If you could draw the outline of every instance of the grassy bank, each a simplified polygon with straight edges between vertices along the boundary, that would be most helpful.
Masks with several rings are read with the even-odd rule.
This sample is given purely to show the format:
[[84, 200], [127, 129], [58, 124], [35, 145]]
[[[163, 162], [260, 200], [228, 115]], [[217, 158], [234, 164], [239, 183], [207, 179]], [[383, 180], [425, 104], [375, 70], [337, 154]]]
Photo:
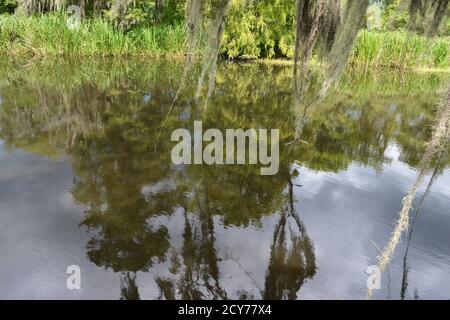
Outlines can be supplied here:
[[139, 28], [125, 34], [116, 30], [111, 24], [100, 19], [84, 20], [79, 29], [69, 31], [64, 16], [48, 15], [18, 18], [14, 16], [2, 15], [0, 19], [0, 52], [3, 54], [21, 56], [27, 55], [32, 56], [111, 56], [181, 54], [185, 46], [186, 31], [182, 25], [162, 25], [157, 27]]
[[[163, 25], [137, 28], [125, 34], [116, 30], [112, 25], [100, 19], [85, 20], [77, 30], [68, 30], [64, 16], [50, 15], [18, 18], [14, 16], [0, 15], [0, 54], [14, 56], [119, 56], [139, 56], [183, 55], [185, 49], [186, 31], [183, 25]], [[350, 61], [354, 64], [366, 67], [407, 67], [427, 69], [448, 69], [450, 65], [450, 38], [431, 39], [402, 32], [374, 32], [362, 31], [359, 36]], [[228, 48], [225, 46], [222, 51], [226, 53]]]
[[439, 38], [431, 39], [404, 32], [376, 32], [362, 31], [359, 35], [351, 60], [354, 63], [375, 66], [402, 66], [418, 68], [445, 68], [450, 66], [450, 38]]

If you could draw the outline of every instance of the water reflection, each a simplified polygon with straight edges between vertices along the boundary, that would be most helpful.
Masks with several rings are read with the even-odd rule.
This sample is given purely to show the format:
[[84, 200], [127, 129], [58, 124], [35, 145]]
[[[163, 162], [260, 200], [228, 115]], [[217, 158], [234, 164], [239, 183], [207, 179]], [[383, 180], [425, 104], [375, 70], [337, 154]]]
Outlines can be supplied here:
[[[435, 167], [432, 173], [425, 191], [421, 197], [413, 216], [411, 226], [408, 233], [407, 240], [406, 248], [403, 259], [403, 268], [402, 283], [400, 292], [400, 296], [401, 300], [405, 300], [408, 288], [408, 276], [409, 272], [408, 259], [408, 255], [412, 241], [413, 236], [417, 221], [423, 209], [425, 202], [431, 191], [433, 185], [436, 181], [438, 177], [440, 171], [442, 171], [442, 166], [446, 164], [443, 162], [447, 154], [445, 150], [438, 155], [435, 165]], [[416, 300], [420, 298], [417, 289], [416, 289], [414, 293], [414, 297]]]
[[312, 278], [316, 272], [314, 249], [311, 240], [308, 236], [304, 225], [294, 208], [293, 183], [289, 180], [289, 202], [282, 210], [279, 220], [274, 230], [273, 243], [271, 248], [270, 259], [265, 282], [265, 288], [261, 298], [269, 300], [290, 299], [296, 299], [299, 291], [305, 281]]
[[[298, 117], [292, 107], [291, 68], [278, 66], [228, 64], [219, 66], [215, 93], [211, 96], [206, 110], [194, 104], [195, 85], [187, 83], [174, 101], [183, 72], [182, 63], [158, 60], [151, 63], [106, 61], [97, 64], [61, 61], [51, 65], [33, 65], [18, 69], [13, 63], [4, 63], [0, 77], [0, 136], [7, 150], [21, 149], [54, 159], [66, 154], [75, 173], [71, 193], [75, 202], [83, 207], [84, 213], [80, 226], [89, 231], [89, 239], [85, 245], [88, 258], [97, 266], [120, 274], [120, 298], [125, 299], [140, 299], [139, 277], [144, 273], [151, 273], [161, 299], [222, 299], [233, 298], [300, 299], [303, 286], [319, 272], [314, 241], [308, 234], [296, 195], [309, 191], [295, 181], [302, 180], [300, 168], [321, 172], [343, 172], [355, 163], [381, 171], [391, 161], [386, 155], [389, 146], [395, 142], [400, 151], [400, 160], [412, 167], [417, 166], [434, 116], [432, 107], [436, 101], [435, 93], [441, 81], [440, 76], [389, 78], [389, 87], [381, 76], [348, 74], [339, 87], [318, 105], [308, 111], [303, 118], [301, 141], [296, 141]], [[194, 120], [202, 120], [205, 127], [223, 130], [230, 128], [280, 128], [280, 170], [276, 176], [260, 176], [259, 166], [174, 166], [170, 159], [170, 132], [177, 128], [191, 129]], [[217, 228], [264, 228], [262, 220], [268, 216], [274, 219], [271, 244], [266, 257], [264, 281], [257, 280], [240, 265], [239, 259], [219, 248], [216, 237]], [[252, 288], [235, 287], [231, 291], [221, 269], [224, 260], [230, 260], [240, 267], [253, 284]], [[448, 163], [448, 154], [444, 154], [439, 165], [441, 171]], [[157, 272], [156, 266], [166, 265], [164, 272]], [[401, 288], [406, 291], [406, 281]]]

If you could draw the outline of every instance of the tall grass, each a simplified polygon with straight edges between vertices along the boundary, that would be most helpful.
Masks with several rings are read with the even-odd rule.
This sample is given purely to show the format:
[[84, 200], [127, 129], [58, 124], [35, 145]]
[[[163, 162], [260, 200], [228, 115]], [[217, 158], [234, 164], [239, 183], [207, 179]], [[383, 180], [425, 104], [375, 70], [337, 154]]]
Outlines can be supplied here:
[[12, 55], [55, 56], [71, 55], [78, 56], [104, 56], [139, 55], [183, 54], [185, 45], [186, 33], [183, 25], [161, 25], [135, 29], [125, 34], [117, 30], [110, 24], [100, 19], [94, 19], [84, 20], [79, 29], [69, 30], [66, 24], [66, 19], [64, 15], [47, 15], [28, 17], [20, 17], [5, 15], [0, 15], [0, 53]]
[[[0, 15], [0, 54], [38, 56], [112, 56], [141, 55], [182, 55], [186, 50], [186, 42], [187, 32], [183, 24], [175, 25], [141, 26], [127, 33], [123, 33], [117, 30], [109, 23], [99, 18], [83, 20], [80, 28], [75, 30], [68, 30], [66, 23], [66, 17], [62, 14], [51, 14], [28, 17], [19, 17], [8, 15]], [[431, 39], [403, 32], [377, 32], [361, 31], [358, 36], [350, 61], [354, 64], [369, 67], [393, 66], [399, 67], [450, 68], [450, 38], [442, 38]], [[201, 31], [199, 50], [204, 51], [206, 39]], [[222, 51], [226, 54], [227, 49], [225, 46]]]
[[408, 67], [420, 67], [441, 68], [450, 66], [450, 38], [428, 38], [404, 32], [370, 32], [365, 30], [360, 32], [350, 61], [355, 64], [362, 64], [368, 66], [385, 66]]

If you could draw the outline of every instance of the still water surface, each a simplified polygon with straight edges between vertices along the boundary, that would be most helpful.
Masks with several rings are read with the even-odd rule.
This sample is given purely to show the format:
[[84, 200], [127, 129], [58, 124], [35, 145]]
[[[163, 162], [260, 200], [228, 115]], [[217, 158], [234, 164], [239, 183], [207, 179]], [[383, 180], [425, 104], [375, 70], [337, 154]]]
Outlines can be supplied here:
[[[195, 83], [188, 79], [176, 102], [172, 105], [183, 75], [183, 65], [175, 61], [45, 61], [26, 65], [3, 61], [0, 71], [0, 298], [125, 299], [221, 298], [314, 299], [363, 299], [366, 293], [367, 267], [375, 264], [380, 249], [388, 242], [400, 209], [402, 199], [414, 182], [425, 142], [429, 137], [439, 90], [446, 80], [446, 75], [347, 74], [338, 88], [323, 102], [307, 112], [301, 141], [291, 144], [295, 131], [296, 110], [293, 106], [291, 70], [288, 66], [224, 64], [219, 66], [215, 91], [207, 104], [194, 98]], [[450, 299], [450, 185], [449, 154], [435, 162], [434, 178], [429, 194], [424, 193], [433, 171], [417, 194], [413, 215], [424, 197], [410, 240], [401, 242], [373, 297], [380, 299]], [[171, 163], [171, 132], [178, 128], [192, 129], [194, 120], [201, 120], [208, 128], [276, 128], [280, 130], [280, 170], [276, 176], [260, 176], [259, 166], [177, 166]], [[66, 269], [70, 264], [81, 267], [81, 290], [68, 290]]]

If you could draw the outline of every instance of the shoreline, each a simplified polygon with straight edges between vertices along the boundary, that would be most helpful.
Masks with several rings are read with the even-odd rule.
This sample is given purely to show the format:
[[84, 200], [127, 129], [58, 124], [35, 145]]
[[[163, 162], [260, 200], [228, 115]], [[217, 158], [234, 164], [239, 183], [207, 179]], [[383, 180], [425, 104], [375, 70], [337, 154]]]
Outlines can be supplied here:
[[[64, 16], [55, 15], [24, 17], [0, 15], [0, 59], [24, 60], [70, 58], [77, 59], [102, 59], [106, 58], [131, 59], [182, 59], [186, 56], [187, 36], [184, 24], [166, 24], [155, 26], [143, 26], [124, 33], [118, 31], [108, 23], [100, 19], [87, 19], [78, 30], [68, 30]], [[400, 31], [375, 31], [361, 30], [349, 59], [349, 65], [362, 69], [405, 70], [423, 73], [450, 73], [450, 37], [427, 38], [421, 35], [411, 34]], [[263, 63], [269, 65], [293, 65], [292, 49], [287, 53], [280, 52], [276, 55], [267, 55], [260, 52], [253, 53], [245, 44], [237, 50], [226, 42], [222, 44], [221, 54], [223, 60], [241, 63]], [[203, 37], [194, 53], [201, 60], [205, 52], [205, 45]], [[320, 64], [320, 61], [313, 62], [313, 66]], [[264, 41], [256, 46], [265, 46]]]
[[[39, 55], [11, 54], [0, 51], [0, 60], [9, 60], [15, 62], [26, 62], [27, 64], [35, 62], [48, 60], [71, 59], [75, 60], [84, 59], [95, 61], [108, 60], [120, 60], [131, 59], [144, 62], [151, 62], [151, 59], [184, 60], [187, 54], [183, 53], [144, 53], [134, 54], [130, 53], [124, 54], [100, 54], [96, 55], [88, 54], [85, 55], [81, 54]], [[365, 65], [358, 62], [351, 62], [347, 68], [360, 70], [364, 70], [373, 72], [390, 70], [394, 71], [409, 72], [423, 74], [450, 74], [450, 67], [424, 67], [426, 66], [413, 67], [393, 65], [383, 65], [369, 64]], [[224, 62], [242, 64], [261, 64], [271, 66], [279, 66], [292, 67], [295, 60], [286, 58], [236, 58], [234, 59], [224, 58], [220, 61]], [[313, 65], [317, 66], [317, 62]]]
[[[421, 66], [412, 68], [407, 66], [385, 65], [367, 64], [368, 68], [372, 71], [388, 71], [386, 70], [402, 71], [418, 73], [450, 73], [450, 67], [441, 67], [443, 68], [435, 67], [425, 67]], [[244, 60], [244, 62], [255, 63], [259, 63], [268, 65], [283, 66], [293, 66], [295, 62], [291, 59], [256, 59], [252, 60]], [[357, 63], [350, 63], [349, 67], [362, 70], [366, 68], [365, 64]]]

